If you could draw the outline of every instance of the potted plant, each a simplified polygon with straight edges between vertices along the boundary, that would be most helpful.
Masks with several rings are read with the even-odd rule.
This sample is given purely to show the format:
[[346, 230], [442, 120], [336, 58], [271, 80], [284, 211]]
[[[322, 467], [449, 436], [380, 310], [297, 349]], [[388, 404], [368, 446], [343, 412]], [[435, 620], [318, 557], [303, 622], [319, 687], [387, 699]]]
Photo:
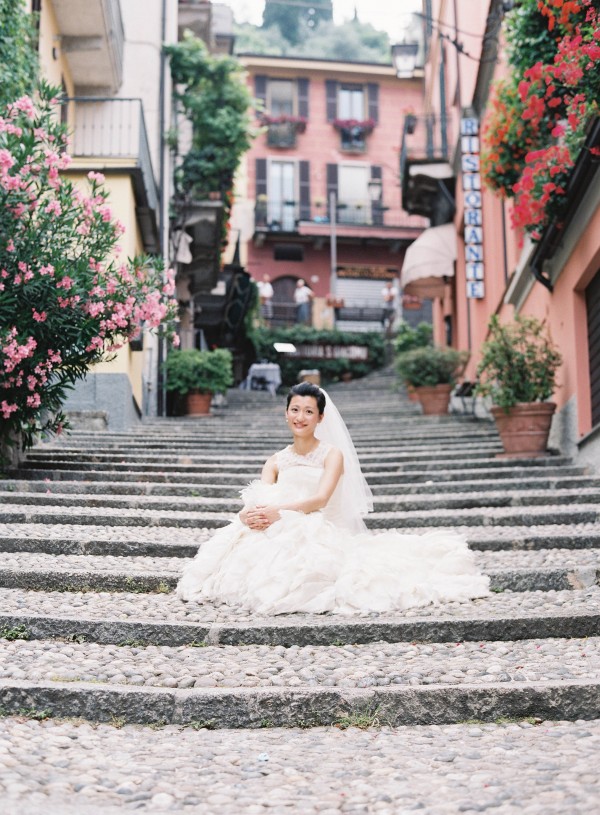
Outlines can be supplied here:
[[545, 454], [552, 418], [557, 405], [549, 400], [554, 393], [556, 373], [562, 361], [561, 355], [548, 336], [543, 323], [531, 317], [518, 317], [511, 323], [502, 325], [495, 314], [489, 322], [489, 336], [482, 348], [482, 357], [477, 370], [480, 379], [476, 392], [491, 397], [493, 404], [491, 411], [497, 425], [507, 457], [522, 456], [538, 456]]
[[464, 367], [468, 359], [468, 354], [452, 348], [443, 348], [429, 345], [411, 349], [398, 355], [396, 362], [396, 368], [400, 378], [414, 388], [425, 415], [442, 415], [447, 413], [451, 390]]
[[217, 349], [210, 351], [201, 351], [192, 349], [171, 352], [164, 365], [167, 380], [166, 389], [186, 397], [188, 415], [205, 415], [209, 413], [212, 396], [216, 393], [224, 392], [233, 382], [231, 352], [225, 349]]
[[[394, 343], [394, 350], [397, 355], [404, 353], [415, 348], [427, 346], [432, 344], [432, 340], [433, 328], [431, 324], [422, 321], [415, 328], [405, 321], [401, 320], [397, 328]], [[404, 381], [408, 396], [410, 401], [419, 401], [414, 387], [408, 382]]]

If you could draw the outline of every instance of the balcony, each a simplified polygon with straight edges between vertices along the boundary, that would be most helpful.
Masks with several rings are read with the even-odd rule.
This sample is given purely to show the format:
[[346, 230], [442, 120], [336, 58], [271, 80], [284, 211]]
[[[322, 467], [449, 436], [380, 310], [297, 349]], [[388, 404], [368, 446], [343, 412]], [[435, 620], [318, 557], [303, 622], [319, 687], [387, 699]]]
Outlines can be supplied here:
[[[300, 206], [296, 201], [275, 201], [267, 199], [257, 202], [255, 210], [255, 221], [256, 227], [266, 228], [271, 231], [295, 232], [301, 220], [329, 224], [330, 220], [327, 207], [316, 205], [309, 207]], [[338, 203], [337, 210], [337, 222], [341, 225], [372, 226], [383, 226], [385, 208], [368, 202], [349, 199]]]
[[122, 82], [123, 73], [124, 32], [121, 11], [120, 0], [87, 0], [84, 4], [79, 0], [52, 0], [60, 37], [60, 48], [66, 59], [78, 94], [94, 92], [116, 93]]
[[136, 211], [146, 251], [154, 252], [159, 250], [157, 222], [159, 206], [159, 194], [153, 170], [142, 103], [140, 99], [122, 98], [74, 97], [66, 100], [69, 110], [68, 120], [73, 126], [71, 153], [74, 160], [73, 168], [100, 170], [106, 174], [124, 172], [131, 175], [136, 201]]
[[454, 173], [451, 165], [450, 146], [453, 144], [447, 114], [443, 113], [439, 116], [432, 114], [420, 116], [409, 114], [405, 116], [402, 134], [400, 161], [403, 207], [407, 212], [429, 218], [433, 226], [448, 222], [454, 213]]

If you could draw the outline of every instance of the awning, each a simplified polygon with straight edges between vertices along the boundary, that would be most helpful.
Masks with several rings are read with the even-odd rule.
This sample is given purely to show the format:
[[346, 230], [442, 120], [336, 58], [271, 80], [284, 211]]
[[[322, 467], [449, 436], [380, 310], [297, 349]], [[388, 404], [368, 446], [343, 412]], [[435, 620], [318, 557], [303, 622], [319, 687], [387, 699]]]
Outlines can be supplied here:
[[455, 228], [453, 222], [428, 228], [407, 248], [401, 272], [401, 282], [404, 293], [424, 298], [442, 297], [444, 294], [445, 278], [450, 278], [454, 276], [454, 266], [457, 256], [457, 249]]

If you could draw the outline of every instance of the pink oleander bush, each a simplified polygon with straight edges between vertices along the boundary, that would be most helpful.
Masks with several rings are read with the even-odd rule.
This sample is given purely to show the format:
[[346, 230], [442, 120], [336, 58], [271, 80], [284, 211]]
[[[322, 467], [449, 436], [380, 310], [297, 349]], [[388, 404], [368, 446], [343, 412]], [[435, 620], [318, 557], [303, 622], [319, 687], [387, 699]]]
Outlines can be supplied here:
[[113, 218], [101, 173], [89, 173], [86, 187], [77, 185], [63, 174], [69, 165], [66, 130], [57, 119], [55, 89], [42, 85], [36, 98], [22, 97], [7, 107], [0, 121], [0, 446], [17, 438], [26, 449], [40, 432], [59, 433], [66, 423], [61, 408], [68, 389], [85, 376], [90, 365], [106, 359], [125, 343], [139, 335], [143, 326], [165, 333], [177, 342], [174, 331], [177, 308], [172, 270], [165, 272], [161, 259], [144, 257], [122, 260], [118, 241], [124, 226]]

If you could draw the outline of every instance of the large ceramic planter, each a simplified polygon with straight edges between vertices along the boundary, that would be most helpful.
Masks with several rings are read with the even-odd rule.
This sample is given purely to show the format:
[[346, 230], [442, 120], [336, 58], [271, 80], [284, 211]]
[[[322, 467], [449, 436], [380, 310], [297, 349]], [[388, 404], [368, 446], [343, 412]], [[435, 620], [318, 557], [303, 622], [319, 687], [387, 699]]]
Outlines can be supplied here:
[[449, 384], [440, 384], [433, 386], [425, 386], [415, 387], [415, 391], [423, 410], [423, 415], [443, 415], [447, 413], [450, 399], [450, 396], [453, 386]]
[[186, 402], [187, 414], [193, 416], [209, 414], [212, 400], [212, 394], [208, 393], [190, 392], [186, 398]]
[[504, 452], [497, 457], [538, 457], [546, 454], [548, 438], [553, 415], [557, 405], [552, 402], [540, 402], [538, 403], [520, 403], [511, 408], [508, 413], [502, 407], [493, 406], [491, 411], [504, 447]]

